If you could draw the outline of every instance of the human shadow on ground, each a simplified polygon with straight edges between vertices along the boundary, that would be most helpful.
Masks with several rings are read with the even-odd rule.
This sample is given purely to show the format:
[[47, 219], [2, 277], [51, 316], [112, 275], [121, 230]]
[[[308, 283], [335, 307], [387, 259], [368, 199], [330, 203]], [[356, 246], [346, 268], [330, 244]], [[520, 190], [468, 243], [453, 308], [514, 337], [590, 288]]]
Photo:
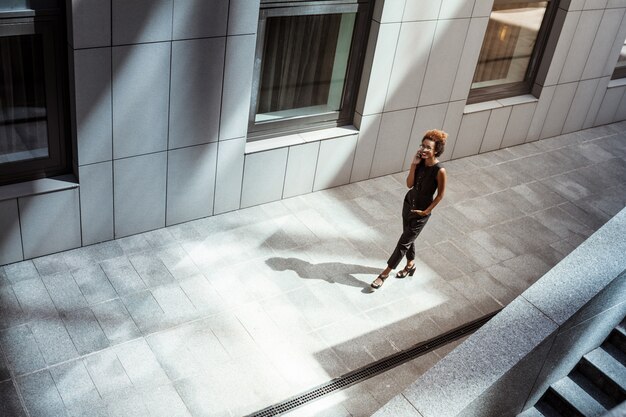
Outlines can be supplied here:
[[333, 283], [360, 288], [365, 292], [369, 292], [370, 286], [370, 282], [365, 282], [353, 276], [353, 274], [365, 274], [377, 276], [381, 269], [361, 265], [341, 263], [339, 262], [312, 263], [296, 258], [290, 258], [274, 257], [266, 260], [266, 264], [271, 267], [274, 271], [285, 271], [290, 270], [296, 272], [300, 278], [307, 279], [318, 279]]

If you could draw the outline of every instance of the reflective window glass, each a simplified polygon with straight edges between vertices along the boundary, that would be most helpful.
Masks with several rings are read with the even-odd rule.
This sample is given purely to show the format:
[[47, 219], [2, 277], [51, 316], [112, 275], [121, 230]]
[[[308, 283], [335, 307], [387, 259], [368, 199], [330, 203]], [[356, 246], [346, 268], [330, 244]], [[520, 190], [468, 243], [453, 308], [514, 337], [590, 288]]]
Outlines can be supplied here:
[[48, 157], [48, 146], [47, 117], [42, 40], [40, 34], [29, 35], [0, 37], [0, 139], [0, 164], [18, 161]]

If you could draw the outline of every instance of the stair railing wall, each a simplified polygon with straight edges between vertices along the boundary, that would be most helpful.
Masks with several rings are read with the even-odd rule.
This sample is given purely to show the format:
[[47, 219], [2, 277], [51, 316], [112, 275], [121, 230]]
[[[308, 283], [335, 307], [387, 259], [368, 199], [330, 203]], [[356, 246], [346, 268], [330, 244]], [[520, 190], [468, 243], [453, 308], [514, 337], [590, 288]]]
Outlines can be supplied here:
[[423, 375], [401, 394], [394, 398], [373, 415], [379, 417], [397, 414], [398, 410], [409, 410], [419, 417], [445, 417], [452, 416], [475, 417], [492, 417], [515, 416], [533, 405], [552, 383], [567, 375], [583, 355], [600, 345], [610, 332], [626, 316], [626, 208], [615, 216], [485, 325]]

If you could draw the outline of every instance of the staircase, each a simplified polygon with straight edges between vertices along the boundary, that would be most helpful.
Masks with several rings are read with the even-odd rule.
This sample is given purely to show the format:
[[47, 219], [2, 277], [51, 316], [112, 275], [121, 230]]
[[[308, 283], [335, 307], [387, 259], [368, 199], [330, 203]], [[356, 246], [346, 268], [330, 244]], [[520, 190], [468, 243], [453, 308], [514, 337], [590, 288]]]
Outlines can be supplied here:
[[626, 319], [613, 330], [601, 346], [586, 354], [568, 375], [550, 386], [534, 407], [527, 410], [517, 417], [599, 417], [603, 416], [626, 400]]

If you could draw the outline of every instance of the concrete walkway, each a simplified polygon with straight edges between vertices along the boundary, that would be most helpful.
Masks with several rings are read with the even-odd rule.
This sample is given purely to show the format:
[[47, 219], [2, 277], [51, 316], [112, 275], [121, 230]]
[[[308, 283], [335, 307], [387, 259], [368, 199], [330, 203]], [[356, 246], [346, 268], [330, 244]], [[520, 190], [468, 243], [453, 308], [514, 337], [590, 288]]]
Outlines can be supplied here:
[[[413, 278], [388, 280], [380, 291], [372, 292], [368, 286], [383, 267], [401, 231], [400, 215], [406, 173], [383, 177], [6, 266], [0, 268], [0, 416], [27, 416], [24, 406], [31, 417], [88, 416], [239, 416], [251, 413], [437, 335], [506, 305], [611, 217], [626, 205], [626, 123], [619, 123], [444, 163], [449, 173], [449, 191], [418, 240], [417, 272]], [[450, 345], [376, 377], [292, 412], [289, 416], [369, 416], [455, 346]]]

